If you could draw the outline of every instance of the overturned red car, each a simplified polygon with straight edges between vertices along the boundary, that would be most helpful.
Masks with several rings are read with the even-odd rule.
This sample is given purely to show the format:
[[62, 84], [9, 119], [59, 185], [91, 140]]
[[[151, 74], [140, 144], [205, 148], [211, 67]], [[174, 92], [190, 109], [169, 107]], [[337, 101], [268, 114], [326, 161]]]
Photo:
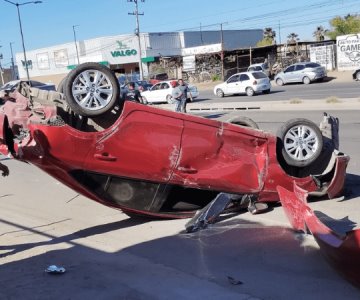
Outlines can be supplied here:
[[111, 71], [105, 67], [94, 63], [85, 63], [70, 72], [62, 86], [63, 93], [43, 91], [22, 84], [14, 91], [8, 91], [0, 111], [0, 134], [2, 154], [10, 154], [16, 159], [32, 163], [79, 193], [105, 205], [120, 209], [130, 215], [143, 215], [168, 218], [183, 218], [192, 216], [198, 210], [205, 207], [220, 193], [234, 194], [232, 205], [247, 207], [256, 212], [257, 203], [279, 202], [277, 187], [291, 189], [294, 183], [312, 195], [334, 197], [341, 193], [344, 183], [348, 156], [338, 151], [338, 120], [325, 114], [320, 126], [306, 119], [294, 119], [287, 122], [280, 128], [277, 136], [258, 129], [256, 123], [246, 118], [237, 118], [225, 122], [179, 113], [131, 102], [120, 103], [120, 91], [117, 79]]

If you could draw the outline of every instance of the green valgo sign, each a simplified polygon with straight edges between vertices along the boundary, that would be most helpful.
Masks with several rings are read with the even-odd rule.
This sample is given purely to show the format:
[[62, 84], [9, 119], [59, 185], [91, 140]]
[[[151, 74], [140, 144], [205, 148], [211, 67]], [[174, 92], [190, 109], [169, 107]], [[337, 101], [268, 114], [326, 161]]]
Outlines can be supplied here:
[[137, 53], [138, 52], [134, 49], [130, 49], [126, 50], [121, 50], [111, 51], [111, 54], [113, 57], [128, 56], [136, 55]]

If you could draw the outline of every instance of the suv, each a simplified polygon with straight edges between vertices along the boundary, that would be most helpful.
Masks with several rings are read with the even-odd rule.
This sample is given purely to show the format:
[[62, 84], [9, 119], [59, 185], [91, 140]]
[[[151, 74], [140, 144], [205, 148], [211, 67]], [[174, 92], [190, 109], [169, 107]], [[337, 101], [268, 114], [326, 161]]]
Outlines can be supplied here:
[[270, 76], [270, 71], [268, 63], [259, 63], [255, 64], [251, 64], [248, 68], [247, 71], [250, 72], [257, 71], [261, 71], [265, 73], [269, 78]]
[[277, 85], [281, 86], [288, 83], [298, 82], [302, 82], [305, 84], [309, 84], [314, 81], [322, 81], [327, 75], [325, 67], [324, 67], [317, 63], [309, 62], [303, 62], [299, 63], [296, 63], [289, 66], [283, 71], [277, 74], [274, 79]]

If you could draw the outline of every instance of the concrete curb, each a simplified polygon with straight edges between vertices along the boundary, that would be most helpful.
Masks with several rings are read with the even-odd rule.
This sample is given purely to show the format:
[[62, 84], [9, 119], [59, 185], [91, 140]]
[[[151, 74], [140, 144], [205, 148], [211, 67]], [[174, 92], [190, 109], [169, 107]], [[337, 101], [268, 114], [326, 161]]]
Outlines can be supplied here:
[[[360, 110], [360, 98], [337, 98], [332, 101], [328, 99], [299, 100], [297, 103], [293, 100], [274, 101], [252, 102], [229, 102], [225, 103], [219, 102], [215, 103], [201, 102], [188, 103], [187, 107], [187, 111], [190, 112], [220, 111], [255, 110], [278, 111], [301, 110], [327, 110], [325, 111], [334, 110]], [[164, 104], [159, 106], [159, 107], [170, 110], [174, 110], [174, 104]]]

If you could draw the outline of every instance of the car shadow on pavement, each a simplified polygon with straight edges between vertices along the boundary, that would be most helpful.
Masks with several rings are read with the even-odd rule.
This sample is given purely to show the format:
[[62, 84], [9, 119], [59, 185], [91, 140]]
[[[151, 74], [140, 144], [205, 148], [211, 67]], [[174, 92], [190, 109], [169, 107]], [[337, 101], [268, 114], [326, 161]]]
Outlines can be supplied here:
[[348, 201], [358, 197], [360, 197], [360, 176], [355, 174], [351, 174], [347, 173], [346, 176], [344, 190], [344, 198], [338, 201], [340, 202], [344, 201]]
[[[35, 228], [27, 228], [21, 225], [17, 224], [1, 219], [0, 218], [0, 223], [13, 226], [18, 228], [22, 231], [26, 232], [27, 231], [33, 234], [37, 234], [45, 236], [51, 239], [46, 241], [38, 242], [4, 246], [0, 245], [0, 251], [7, 251], [4, 253], [0, 254], [0, 258], [6, 257], [24, 251], [28, 250], [32, 248], [43, 246], [47, 246], [61, 243], [65, 242], [70, 243], [74, 240], [85, 238], [106, 233], [138, 225], [149, 221], [149, 219], [144, 219], [130, 218], [120, 221], [118, 221], [106, 224], [99, 225], [85, 229], [80, 230], [64, 236], [58, 237], [53, 236], [43, 232]], [[51, 224], [48, 224], [40, 226], [43, 227]]]
[[[15, 261], [4, 262], [0, 269], [0, 294], [2, 298], [23, 299], [25, 294], [32, 299], [165, 299], [248, 299], [253, 298], [286, 300], [290, 298], [294, 300], [306, 298], [314, 294], [314, 285], [324, 299], [355, 299], [359, 292], [343, 280], [328, 266], [311, 238], [306, 235], [300, 235], [287, 228], [280, 226], [266, 226], [260, 222], [243, 220], [239, 218], [213, 225], [211, 228], [190, 234], [177, 234], [160, 237], [149, 234], [144, 242], [140, 237], [138, 243], [113, 251], [100, 250], [104, 244], [111, 242], [111, 237], [107, 236], [103, 228], [94, 231], [99, 235], [97, 242], [74, 242], [78, 237], [78, 232], [57, 238], [57, 242], [70, 243], [70, 247], [57, 249], [42, 247], [33, 250], [32, 255]], [[67, 269], [65, 274], [51, 275], [44, 272], [45, 267], [54, 263]], [[97, 226], [82, 230], [84, 238]], [[113, 229], [118, 227], [115, 222], [105, 225]]]

